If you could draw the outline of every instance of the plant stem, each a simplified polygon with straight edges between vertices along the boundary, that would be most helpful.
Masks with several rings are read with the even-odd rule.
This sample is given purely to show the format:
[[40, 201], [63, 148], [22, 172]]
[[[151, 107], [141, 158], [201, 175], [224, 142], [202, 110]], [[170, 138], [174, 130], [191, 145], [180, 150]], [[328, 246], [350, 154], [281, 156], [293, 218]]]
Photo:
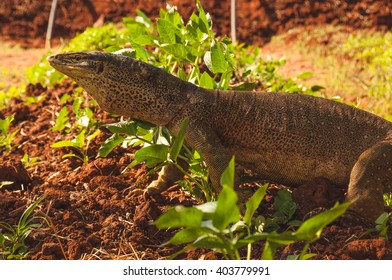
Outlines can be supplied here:
[[299, 260], [303, 260], [303, 258], [309, 247], [310, 243], [311, 242], [306, 242], [302, 250], [300, 255], [299, 256]]

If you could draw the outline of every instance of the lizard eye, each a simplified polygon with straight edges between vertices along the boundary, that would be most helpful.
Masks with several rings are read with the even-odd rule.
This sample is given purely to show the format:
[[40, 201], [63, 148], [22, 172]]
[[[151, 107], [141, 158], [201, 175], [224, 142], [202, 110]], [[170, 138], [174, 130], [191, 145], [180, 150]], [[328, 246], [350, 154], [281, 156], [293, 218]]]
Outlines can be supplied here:
[[104, 68], [103, 62], [98, 62], [96, 66], [96, 73], [99, 74], [103, 72]]

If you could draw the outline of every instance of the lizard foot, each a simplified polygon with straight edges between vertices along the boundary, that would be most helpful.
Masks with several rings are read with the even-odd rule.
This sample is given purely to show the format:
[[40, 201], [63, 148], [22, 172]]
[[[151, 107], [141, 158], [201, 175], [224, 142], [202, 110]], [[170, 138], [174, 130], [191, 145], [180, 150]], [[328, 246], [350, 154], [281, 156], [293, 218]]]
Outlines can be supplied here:
[[170, 187], [170, 184], [169, 184], [165, 181], [157, 179], [157, 180], [152, 181], [148, 186], [145, 191], [147, 193], [150, 195], [159, 194], [161, 193]]
[[168, 188], [164, 185], [163, 187], [162, 184], [162, 183], [157, 182], [158, 180], [151, 182], [150, 185], [146, 188], [140, 188], [134, 189], [131, 191], [131, 195], [134, 196], [143, 196], [144, 199], [151, 195], [159, 194]]

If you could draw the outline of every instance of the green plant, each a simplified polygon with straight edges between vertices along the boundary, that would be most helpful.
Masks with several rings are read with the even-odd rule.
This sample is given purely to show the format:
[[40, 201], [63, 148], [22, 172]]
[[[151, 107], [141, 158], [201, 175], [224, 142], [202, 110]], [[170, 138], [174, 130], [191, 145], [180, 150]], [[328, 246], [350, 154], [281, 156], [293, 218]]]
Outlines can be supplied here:
[[[66, 93], [60, 100], [60, 104], [63, 106], [57, 116], [56, 122], [52, 129], [54, 131], [64, 132], [67, 134], [77, 133], [76, 137], [72, 140], [63, 140], [55, 143], [50, 147], [55, 148], [63, 148], [67, 147], [76, 151], [76, 153], [69, 153], [64, 155], [63, 158], [74, 157], [79, 159], [84, 163], [88, 162], [89, 158], [88, 155], [88, 150], [90, 143], [100, 132], [97, 128], [97, 121], [95, 120], [93, 111], [89, 108], [90, 103], [89, 102], [82, 93], [82, 88], [77, 88], [72, 96]], [[68, 110], [67, 106], [65, 106], [65, 103], [73, 99], [72, 110]]]
[[[192, 247], [199, 248], [213, 249], [223, 254], [226, 259], [241, 259], [239, 249], [243, 247], [247, 247], [247, 253], [246, 258], [250, 260], [251, 254], [252, 244], [258, 241], [265, 240], [265, 245], [262, 257], [264, 259], [273, 259], [275, 253], [278, 248], [299, 241], [304, 241], [305, 244], [301, 253], [298, 257], [300, 259], [307, 259], [314, 255], [306, 253], [310, 244], [320, 238], [323, 228], [338, 217], [343, 214], [350, 204], [348, 203], [337, 205], [331, 209], [309, 219], [302, 224], [296, 232], [288, 231], [282, 233], [272, 232], [261, 232], [257, 230], [261, 227], [254, 228], [254, 224], [252, 224], [252, 218], [257, 208], [266, 193], [267, 184], [259, 188], [246, 204], [246, 210], [244, 215], [241, 219], [240, 208], [237, 204], [237, 195], [233, 188], [234, 184], [234, 159], [232, 159], [229, 165], [223, 174], [221, 180], [222, 190], [218, 197], [217, 201], [211, 202], [196, 206], [186, 208], [181, 206], [177, 206], [168, 210], [165, 214], [161, 215], [155, 222], [156, 226], [161, 229], [172, 228], [181, 228], [166, 244], [184, 244], [188, 243], [179, 253]], [[177, 257], [178, 253], [172, 256]]]
[[389, 227], [389, 222], [392, 216], [392, 213], [383, 213], [376, 219], [375, 224], [376, 224], [375, 227], [368, 230], [361, 234], [359, 238], [361, 238], [369, 234], [374, 232], [378, 232], [380, 237], [382, 237], [388, 240], [388, 236], [387, 232]]
[[384, 197], [383, 195], [385, 205], [389, 207], [392, 211], [392, 193], [386, 193], [385, 195], [384, 193]]
[[53, 131], [62, 131], [66, 128], [70, 121], [68, 116], [69, 112], [68, 113], [67, 107], [63, 106], [57, 116], [55, 125], [50, 129]]
[[14, 115], [10, 116], [8, 116], [4, 118], [6, 119], [0, 119], [0, 149], [4, 148], [9, 151], [11, 150], [12, 146], [12, 142], [14, 138], [19, 131], [20, 130], [15, 130], [12, 132], [8, 131], [11, 123], [14, 119]]
[[81, 132], [72, 140], [65, 140], [59, 141], [51, 145], [52, 148], [70, 148], [77, 152], [75, 153], [68, 153], [62, 156], [63, 159], [71, 157], [74, 157], [80, 160], [84, 163], [87, 163], [89, 159], [88, 152], [89, 145], [92, 140], [97, 136], [98, 136], [100, 132], [99, 130], [95, 130], [93, 133], [86, 137], [85, 134], [86, 134], [86, 130], [81, 130]]
[[301, 226], [301, 221], [296, 220], [292, 220], [294, 214], [297, 208], [296, 203], [292, 200], [291, 193], [286, 190], [279, 190], [274, 199], [274, 203], [273, 205], [275, 210], [274, 214], [270, 217], [258, 216], [255, 221], [257, 223], [257, 227], [260, 231], [264, 231], [271, 232], [269, 231], [279, 230], [283, 226], [287, 227], [288, 226]]
[[302, 223], [302, 225], [294, 232], [288, 231], [281, 233], [276, 233], [276, 232], [260, 234], [251, 240], [254, 242], [255, 240], [266, 240], [266, 242], [263, 253], [263, 259], [272, 259], [277, 249], [277, 248], [296, 242], [305, 242], [304, 246], [301, 252], [295, 259], [307, 259], [313, 257], [315, 254], [307, 254], [308, 249], [310, 244], [319, 239], [323, 230], [327, 225], [335, 220], [345, 212], [351, 203], [347, 202], [340, 205], [336, 204], [334, 207], [308, 219]]
[[37, 103], [45, 99], [46, 95], [41, 95], [37, 96], [25, 96], [25, 104], [28, 106], [32, 104]]
[[[19, 86], [14, 85], [5, 90], [0, 90], [0, 108], [6, 107], [9, 103], [9, 101], [13, 98], [23, 98], [25, 94], [25, 85], [17, 85]], [[0, 88], [2, 88], [1, 84], [0, 83]]]
[[12, 226], [4, 222], [0, 222], [0, 227], [6, 232], [0, 231], [0, 257], [3, 259], [22, 259], [26, 258], [29, 253], [28, 251], [28, 247], [25, 243], [26, 238], [30, 235], [31, 232], [43, 226], [39, 223], [34, 222], [39, 219], [44, 221], [49, 224], [46, 218], [41, 216], [34, 216], [33, 212], [39, 204], [44, 199], [44, 195], [32, 204], [25, 210], [21, 216], [17, 225], [16, 226]]
[[43, 164], [42, 163], [38, 157], [29, 157], [28, 154], [24, 154], [24, 155], [21, 160], [22, 163], [25, 169], [26, 169], [39, 164]]

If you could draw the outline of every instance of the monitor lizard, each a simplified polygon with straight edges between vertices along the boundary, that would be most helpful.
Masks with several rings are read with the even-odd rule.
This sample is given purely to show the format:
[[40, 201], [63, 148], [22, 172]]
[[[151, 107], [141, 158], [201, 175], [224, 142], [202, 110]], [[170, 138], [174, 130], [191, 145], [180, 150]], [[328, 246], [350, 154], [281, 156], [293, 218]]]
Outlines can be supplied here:
[[[383, 211], [383, 193], [392, 192], [392, 123], [378, 116], [345, 104], [323, 98], [301, 94], [264, 92], [209, 90], [201, 88], [177, 78], [161, 69], [135, 59], [121, 55], [101, 52], [73, 52], [49, 56], [48, 61], [53, 67], [71, 78], [82, 87], [95, 99], [102, 109], [108, 112], [145, 121], [161, 126], [166, 126], [173, 135], [177, 135], [181, 124], [185, 118], [190, 119], [185, 134], [185, 142], [191, 147], [199, 151], [209, 170], [210, 180], [215, 190], [219, 192], [221, 175], [233, 156], [240, 165], [253, 171], [268, 180], [292, 187], [296, 187], [313, 178], [322, 177], [347, 190], [346, 199], [353, 202], [350, 209], [368, 221], [374, 221]], [[158, 178], [147, 188], [151, 192], [161, 192], [176, 180], [178, 175], [170, 165], [161, 171]]]

